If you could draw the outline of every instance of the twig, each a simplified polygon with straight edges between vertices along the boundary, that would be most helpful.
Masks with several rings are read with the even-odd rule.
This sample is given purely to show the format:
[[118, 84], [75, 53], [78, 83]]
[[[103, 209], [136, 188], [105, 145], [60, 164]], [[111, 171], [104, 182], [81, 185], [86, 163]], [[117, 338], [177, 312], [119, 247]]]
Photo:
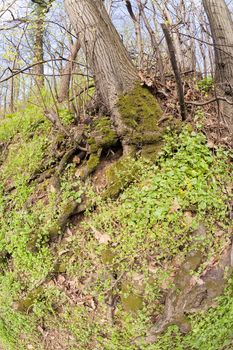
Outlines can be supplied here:
[[202, 101], [204, 102], [198, 101], [185, 101], [186, 104], [189, 104], [199, 106], [204, 106], [210, 104], [214, 102], [222, 101], [226, 102], [231, 105], [233, 105], [233, 100], [232, 102], [227, 99], [227, 98], [220, 96], [216, 96], [216, 97], [208, 101]]

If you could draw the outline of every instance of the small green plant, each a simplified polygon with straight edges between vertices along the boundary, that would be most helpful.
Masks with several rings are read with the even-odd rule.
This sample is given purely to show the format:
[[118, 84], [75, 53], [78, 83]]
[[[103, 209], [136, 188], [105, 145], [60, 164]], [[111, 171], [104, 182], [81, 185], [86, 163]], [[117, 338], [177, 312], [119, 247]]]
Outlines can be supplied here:
[[207, 94], [208, 93], [213, 89], [214, 81], [212, 77], [210, 76], [208, 76], [202, 79], [197, 82], [197, 86], [200, 91]]
[[7, 115], [5, 119], [1, 120], [0, 127], [0, 142], [4, 142], [9, 140], [13, 138], [16, 134], [20, 133], [20, 135], [25, 137], [27, 136], [36, 129], [49, 130], [50, 124], [45, 118], [41, 109], [33, 105], [28, 105], [26, 108], [22, 109], [15, 113]]
[[69, 111], [70, 110], [64, 109], [60, 109], [59, 112], [59, 116], [62, 121], [64, 124], [65, 125], [69, 125], [73, 123], [74, 121], [74, 114]]

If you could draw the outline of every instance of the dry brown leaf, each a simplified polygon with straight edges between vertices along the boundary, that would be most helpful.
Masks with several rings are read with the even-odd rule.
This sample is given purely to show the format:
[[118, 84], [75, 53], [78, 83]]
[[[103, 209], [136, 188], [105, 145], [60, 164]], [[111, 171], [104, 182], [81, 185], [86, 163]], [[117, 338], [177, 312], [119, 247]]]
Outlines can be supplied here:
[[181, 207], [177, 198], [175, 198], [170, 209], [170, 212], [173, 213], [178, 211]]
[[204, 284], [204, 281], [200, 278], [196, 276], [192, 276], [190, 280], [190, 286], [193, 287], [197, 285], [200, 286]]
[[50, 192], [52, 193], [56, 193], [57, 191], [55, 187], [51, 184], [50, 187]]
[[187, 225], [191, 225], [193, 220], [192, 212], [190, 211], [185, 211], [184, 214], [184, 220]]
[[57, 279], [57, 280], [59, 284], [63, 284], [66, 280], [64, 276], [63, 275], [59, 275]]
[[72, 161], [74, 162], [72, 163], [79, 164], [80, 164], [81, 160], [77, 155], [75, 156], [74, 156]]
[[105, 233], [102, 233], [95, 228], [94, 226], [90, 225], [91, 228], [94, 234], [95, 239], [101, 244], [107, 244], [111, 239], [109, 235]]

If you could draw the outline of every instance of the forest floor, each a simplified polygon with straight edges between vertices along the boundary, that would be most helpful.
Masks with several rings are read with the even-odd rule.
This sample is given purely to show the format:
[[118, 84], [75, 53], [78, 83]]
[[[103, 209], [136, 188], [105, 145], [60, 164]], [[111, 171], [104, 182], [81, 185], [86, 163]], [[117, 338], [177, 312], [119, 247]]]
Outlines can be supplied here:
[[[124, 157], [119, 146], [111, 147], [94, 166], [92, 174], [84, 178], [80, 175], [90, 163], [90, 159], [80, 159], [80, 151], [73, 149], [68, 138], [50, 124], [37, 107], [30, 105], [0, 121], [0, 344], [3, 350], [82, 350], [86, 349], [125, 350], [145, 349], [150, 350], [231, 350], [233, 346], [233, 282], [232, 275], [233, 261], [232, 236], [232, 155], [227, 147], [227, 138], [220, 147], [218, 140], [218, 128], [214, 118], [209, 118], [211, 111], [199, 109], [195, 114], [192, 123], [185, 123], [178, 133], [167, 129], [161, 150], [149, 159]], [[167, 104], [168, 113], [175, 107]]]

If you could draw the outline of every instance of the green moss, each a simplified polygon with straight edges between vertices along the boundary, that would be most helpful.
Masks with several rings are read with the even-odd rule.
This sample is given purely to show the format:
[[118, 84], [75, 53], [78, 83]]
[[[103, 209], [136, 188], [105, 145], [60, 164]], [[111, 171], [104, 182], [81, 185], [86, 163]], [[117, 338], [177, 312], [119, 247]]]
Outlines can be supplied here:
[[60, 222], [57, 222], [53, 224], [48, 230], [48, 236], [50, 240], [54, 240], [55, 239], [60, 235], [61, 231], [61, 227]]
[[147, 144], [142, 147], [141, 154], [142, 157], [152, 161], [154, 161], [156, 157], [160, 152], [161, 151], [164, 144], [162, 140], [152, 144]]
[[158, 103], [155, 98], [147, 88], [140, 85], [136, 85], [131, 91], [124, 95], [120, 97], [117, 104], [122, 120], [126, 127], [130, 129], [129, 137], [131, 138], [131, 143], [136, 143], [140, 142], [149, 143], [159, 140], [160, 136], [160, 127], [158, 126], [158, 122], [162, 115], [162, 111]]
[[41, 286], [37, 288], [36, 288], [29, 293], [26, 298], [18, 302], [16, 306], [17, 310], [24, 313], [28, 313], [29, 311], [33, 306], [33, 305], [35, 302], [43, 292], [43, 287]]
[[87, 131], [88, 135], [87, 141], [89, 145], [90, 152], [92, 153], [96, 153], [100, 149], [104, 148], [108, 148], [115, 145], [117, 141], [117, 136], [113, 126], [110, 119], [107, 117], [101, 117], [94, 120], [92, 124], [88, 129]]
[[54, 272], [59, 273], [65, 273], [67, 269], [67, 264], [63, 262], [59, 262], [55, 264], [54, 268]]
[[91, 154], [90, 157], [87, 162], [87, 167], [90, 173], [94, 171], [97, 167], [100, 161], [99, 156], [96, 154]]
[[109, 247], [105, 249], [101, 252], [101, 257], [102, 261], [105, 265], [110, 264], [112, 264], [113, 261], [115, 256], [113, 250]]
[[79, 178], [83, 180], [87, 178], [88, 174], [89, 175], [96, 170], [97, 167], [100, 162], [100, 158], [98, 154], [94, 153], [92, 154], [90, 154], [90, 156], [86, 163], [80, 168], [76, 174]]
[[131, 292], [126, 296], [121, 297], [121, 301], [123, 306], [126, 311], [131, 312], [135, 312], [141, 309], [142, 309], [143, 305], [143, 297], [132, 292]]
[[143, 308], [143, 297], [141, 293], [139, 293], [137, 286], [132, 285], [128, 282], [126, 281], [122, 283], [121, 290], [121, 302], [123, 307], [125, 311], [130, 312], [136, 312]]
[[103, 196], [105, 198], [114, 198], [132, 182], [136, 179], [141, 169], [141, 163], [136, 161], [135, 159], [128, 156], [120, 158], [117, 162], [111, 165], [106, 171], [107, 189], [104, 191]]

